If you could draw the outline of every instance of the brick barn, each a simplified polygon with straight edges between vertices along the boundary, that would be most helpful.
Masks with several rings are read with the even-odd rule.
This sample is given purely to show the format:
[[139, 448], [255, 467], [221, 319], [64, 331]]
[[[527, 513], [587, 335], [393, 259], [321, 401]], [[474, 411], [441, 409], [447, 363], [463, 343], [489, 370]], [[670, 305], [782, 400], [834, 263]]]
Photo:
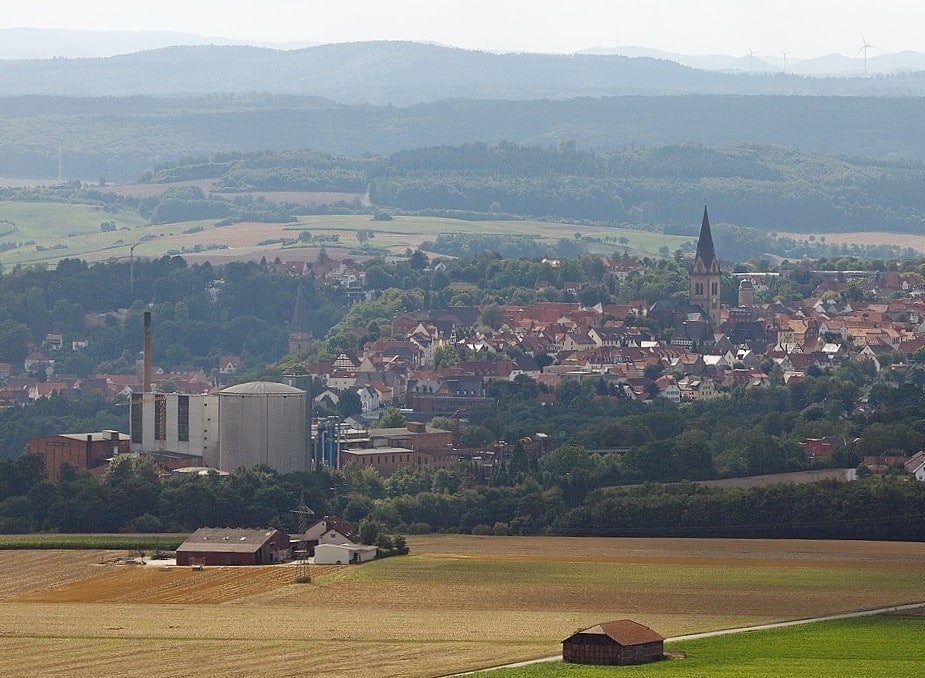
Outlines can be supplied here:
[[630, 620], [618, 620], [600, 624], [576, 633], [563, 641], [563, 661], [575, 663], [602, 665], [619, 665], [636, 664], [661, 659], [663, 655], [664, 637], [647, 627]]
[[287, 560], [291, 556], [290, 539], [287, 534], [275, 529], [207, 528], [200, 528], [176, 549], [176, 562], [179, 566], [198, 564], [217, 566], [230, 565], [259, 565], [270, 564]]

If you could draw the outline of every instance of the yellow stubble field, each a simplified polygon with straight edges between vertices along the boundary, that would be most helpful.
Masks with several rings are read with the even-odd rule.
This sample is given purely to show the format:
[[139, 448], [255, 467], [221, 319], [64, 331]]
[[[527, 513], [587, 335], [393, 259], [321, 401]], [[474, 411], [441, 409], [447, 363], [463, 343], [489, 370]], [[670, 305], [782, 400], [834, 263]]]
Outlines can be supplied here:
[[110, 564], [101, 552], [0, 551], [0, 673], [163, 675], [187, 671], [217, 675], [251, 674], [357, 676], [432, 676], [558, 653], [561, 639], [583, 626], [627, 616], [670, 635], [914, 602], [925, 598], [920, 585], [925, 571], [925, 545], [906, 543], [743, 540], [523, 538], [438, 535], [408, 538], [412, 555], [351, 567], [311, 568], [312, 583], [295, 584], [299, 568], [292, 565], [241, 568], [171, 569]]

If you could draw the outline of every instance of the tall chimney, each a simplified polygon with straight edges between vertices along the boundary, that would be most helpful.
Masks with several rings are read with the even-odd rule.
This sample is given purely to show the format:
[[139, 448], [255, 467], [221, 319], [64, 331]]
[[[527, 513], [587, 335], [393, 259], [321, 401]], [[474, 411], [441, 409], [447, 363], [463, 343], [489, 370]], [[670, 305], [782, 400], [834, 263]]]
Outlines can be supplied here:
[[151, 311], [144, 311], [144, 339], [143, 362], [143, 393], [151, 393], [151, 373], [152, 369], [151, 340]]

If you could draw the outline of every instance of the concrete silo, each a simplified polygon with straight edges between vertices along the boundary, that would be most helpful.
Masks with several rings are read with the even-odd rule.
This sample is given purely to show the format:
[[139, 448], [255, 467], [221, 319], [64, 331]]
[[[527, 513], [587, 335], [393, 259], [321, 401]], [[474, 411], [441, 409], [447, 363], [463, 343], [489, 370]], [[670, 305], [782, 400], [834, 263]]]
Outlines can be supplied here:
[[272, 382], [249, 382], [224, 389], [219, 392], [219, 411], [220, 469], [230, 471], [242, 466], [266, 465], [283, 473], [306, 470], [306, 392], [288, 385]]

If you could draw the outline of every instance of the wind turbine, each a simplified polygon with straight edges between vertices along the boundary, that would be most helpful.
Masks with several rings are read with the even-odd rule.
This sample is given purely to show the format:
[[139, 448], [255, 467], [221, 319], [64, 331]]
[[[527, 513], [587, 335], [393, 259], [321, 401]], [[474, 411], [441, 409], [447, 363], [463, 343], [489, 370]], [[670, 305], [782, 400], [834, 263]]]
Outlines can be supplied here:
[[748, 50], [749, 66], [749, 72], [751, 75], [753, 68], [753, 58], [755, 53], [754, 50], [750, 49]]
[[783, 73], [786, 73], [786, 67], [787, 57], [791, 52], [792, 51], [781, 50], [783, 57]]
[[864, 59], [864, 75], [867, 76], [868, 75], [867, 62], [867, 52], [868, 48], [875, 48], [878, 46], [867, 43], [863, 33], [861, 33], [862, 42], [862, 46], [857, 53], [856, 56], [860, 55], [863, 51]]

